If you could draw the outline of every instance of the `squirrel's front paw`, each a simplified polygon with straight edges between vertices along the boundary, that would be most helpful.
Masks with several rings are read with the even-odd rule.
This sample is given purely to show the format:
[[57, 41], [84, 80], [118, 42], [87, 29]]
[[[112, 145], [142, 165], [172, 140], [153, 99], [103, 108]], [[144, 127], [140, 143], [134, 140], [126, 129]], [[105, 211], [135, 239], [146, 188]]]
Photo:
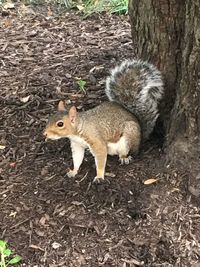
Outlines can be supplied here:
[[101, 177], [97, 176], [93, 179], [93, 183], [98, 184], [102, 183], [104, 181], [104, 177]]
[[71, 170], [67, 172], [67, 176], [70, 177], [68, 178], [75, 177], [77, 173], [77, 170]]

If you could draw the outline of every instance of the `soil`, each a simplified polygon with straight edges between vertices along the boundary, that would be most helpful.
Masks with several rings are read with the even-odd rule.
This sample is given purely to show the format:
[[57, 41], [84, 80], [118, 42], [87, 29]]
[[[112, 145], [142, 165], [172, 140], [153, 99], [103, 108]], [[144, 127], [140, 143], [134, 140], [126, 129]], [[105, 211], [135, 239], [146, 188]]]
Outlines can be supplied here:
[[[88, 153], [85, 157], [84, 162], [78, 175], [74, 178], [67, 178], [66, 171], [72, 164], [70, 147], [68, 140], [49, 141], [45, 143], [42, 134], [49, 115], [54, 112], [59, 99], [65, 99], [67, 103], [74, 104], [80, 110], [87, 110], [105, 100], [104, 83], [110, 68], [124, 59], [133, 57], [130, 27], [127, 16], [119, 16], [104, 14], [86, 18], [74, 12], [59, 15], [50, 8], [40, 7], [35, 8], [22, 5], [15, 9], [10, 9], [1, 13], [0, 42], [0, 103], [1, 107], [0, 122], [0, 150], [1, 156], [0, 169], [0, 239], [7, 240], [14, 253], [23, 257], [19, 266], [43, 267], [66, 266], [78, 266], [132, 267], [136, 266], [193, 267], [200, 267], [200, 217], [198, 205], [193, 203], [187, 189], [187, 174], [166, 166], [164, 153], [155, 139], [142, 146], [140, 154], [127, 166], [120, 165], [116, 157], [109, 157], [106, 169], [106, 184], [94, 185], [92, 181], [95, 175], [94, 158]], [[80, 90], [77, 84], [78, 79], [87, 81], [85, 90]], [[144, 180], [157, 179], [154, 183], [144, 184]]]

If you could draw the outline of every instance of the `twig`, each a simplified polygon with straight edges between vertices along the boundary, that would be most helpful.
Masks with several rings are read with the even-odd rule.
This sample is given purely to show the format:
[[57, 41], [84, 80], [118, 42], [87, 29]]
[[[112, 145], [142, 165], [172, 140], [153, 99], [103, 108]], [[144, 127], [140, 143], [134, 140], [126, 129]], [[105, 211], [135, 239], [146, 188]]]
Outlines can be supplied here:
[[34, 217], [32, 216], [30, 217], [29, 217], [22, 221], [10, 227], [10, 229], [13, 229], [23, 224], [28, 221], [32, 218]]

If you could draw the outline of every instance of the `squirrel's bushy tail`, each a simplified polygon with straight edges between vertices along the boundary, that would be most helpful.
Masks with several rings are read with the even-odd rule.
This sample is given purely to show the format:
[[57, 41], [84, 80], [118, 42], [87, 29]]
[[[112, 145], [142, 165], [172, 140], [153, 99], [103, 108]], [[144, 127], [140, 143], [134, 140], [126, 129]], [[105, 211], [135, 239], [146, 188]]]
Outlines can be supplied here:
[[111, 75], [107, 78], [106, 83], [106, 94], [110, 101], [118, 102], [131, 112], [137, 116], [140, 122], [142, 129], [144, 139], [148, 138], [154, 127], [159, 113], [158, 109], [158, 105], [163, 94], [163, 83], [160, 71], [156, 67], [149, 63], [138, 60], [126, 60], [120, 65], [111, 70]]

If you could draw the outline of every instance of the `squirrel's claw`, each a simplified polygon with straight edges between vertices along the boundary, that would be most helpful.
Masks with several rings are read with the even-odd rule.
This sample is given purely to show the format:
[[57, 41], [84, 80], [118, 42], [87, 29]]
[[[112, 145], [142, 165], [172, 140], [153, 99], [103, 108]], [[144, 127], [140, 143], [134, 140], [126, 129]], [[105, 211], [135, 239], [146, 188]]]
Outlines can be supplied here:
[[67, 172], [67, 176], [70, 178], [75, 177], [77, 173], [77, 171], [75, 170], [71, 170]]
[[124, 165], [122, 164], [127, 164], [125, 165], [129, 164], [132, 159], [132, 157], [130, 156], [126, 157], [124, 157], [119, 159], [121, 164]]
[[105, 178], [101, 177], [96, 176], [93, 180], [93, 183], [98, 184], [102, 183], [104, 180], [104, 179]]

